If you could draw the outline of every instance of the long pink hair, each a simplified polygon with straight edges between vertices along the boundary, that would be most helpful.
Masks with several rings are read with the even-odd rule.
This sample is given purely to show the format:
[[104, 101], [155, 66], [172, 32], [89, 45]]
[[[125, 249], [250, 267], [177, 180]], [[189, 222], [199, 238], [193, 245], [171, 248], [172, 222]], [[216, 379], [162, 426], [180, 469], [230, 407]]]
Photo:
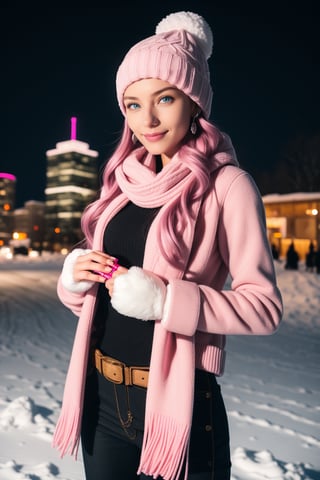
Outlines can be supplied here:
[[[175, 225], [181, 225], [182, 229], [188, 223], [190, 215], [189, 207], [193, 201], [202, 197], [209, 187], [210, 175], [212, 171], [214, 154], [218, 151], [219, 145], [222, 140], [222, 135], [218, 128], [200, 116], [197, 121], [199, 132], [194, 136], [188, 134], [180, 149], [178, 158], [190, 168], [193, 178], [187, 189], [171, 204], [171, 208], [167, 209], [161, 217], [159, 228], [161, 232], [159, 239], [161, 251], [165, 258], [174, 265], [178, 267], [180, 263], [180, 258], [183, 258], [185, 247], [182, 243]], [[122, 136], [113, 154], [105, 164], [102, 171], [102, 184], [99, 198], [87, 206], [82, 215], [81, 225], [85, 238], [85, 248], [91, 248], [93, 241], [95, 226], [100, 215], [108, 203], [119, 194], [120, 190], [115, 179], [115, 170], [136, 147], [132, 142], [132, 133], [125, 120]]]

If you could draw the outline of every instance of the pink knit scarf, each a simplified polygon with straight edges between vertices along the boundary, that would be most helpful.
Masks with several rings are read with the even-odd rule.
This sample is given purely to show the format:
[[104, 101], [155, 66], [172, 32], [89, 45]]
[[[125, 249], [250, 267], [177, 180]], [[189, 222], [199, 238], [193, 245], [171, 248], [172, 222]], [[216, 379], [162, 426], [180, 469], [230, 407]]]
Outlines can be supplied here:
[[192, 178], [190, 169], [186, 167], [175, 157], [157, 174], [154, 171], [154, 165], [155, 160], [153, 156], [147, 155], [145, 159], [142, 158], [146, 150], [142, 147], [136, 150], [116, 169], [115, 174], [118, 185], [127, 198], [137, 205], [146, 208], [151, 208], [161, 206], [167, 204], [180, 195]]
[[[163, 328], [161, 322], [156, 322], [154, 332], [146, 406], [144, 438], [138, 474], [142, 472], [155, 478], [159, 476], [169, 480], [178, 478], [184, 465], [187, 473], [187, 457], [192, 419], [195, 363], [194, 339], [169, 332]], [[191, 171], [175, 158], [156, 175], [146, 166], [140, 163], [137, 158], [129, 157], [116, 172], [116, 178], [121, 189], [129, 199], [140, 206], [147, 207], [166, 206], [180, 195], [192, 178]], [[158, 215], [152, 225], [149, 233], [145, 250], [144, 268], [153, 272], [164, 278], [181, 278], [184, 270], [178, 270], [171, 265], [160, 255], [157, 240], [157, 225], [161, 216]], [[191, 249], [195, 222], [200, 205], [199, 201], [192, 206], [192, 220], [184, 230], [184, 241]], [[185, 266], [188, 260], [187, 255], [185, 261]]]

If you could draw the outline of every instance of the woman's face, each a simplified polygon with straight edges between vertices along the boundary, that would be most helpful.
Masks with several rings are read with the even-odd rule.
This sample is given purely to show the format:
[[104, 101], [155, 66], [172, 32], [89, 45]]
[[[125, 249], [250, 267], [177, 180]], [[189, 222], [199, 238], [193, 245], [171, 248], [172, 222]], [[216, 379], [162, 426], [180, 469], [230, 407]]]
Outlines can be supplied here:
[[189, 130], [192, 116], [194, 115], [196, 106], [192, 100], [181, 91], [167, 82], [157, 79], [143, 79], [132, 84], [127, 88], [124, 94], [124, 102], [127, 121], [130, 128], [142, 145], [153, 155], [161, 155], [163, 166], [170, 161], [173, 155], [177, 152]]

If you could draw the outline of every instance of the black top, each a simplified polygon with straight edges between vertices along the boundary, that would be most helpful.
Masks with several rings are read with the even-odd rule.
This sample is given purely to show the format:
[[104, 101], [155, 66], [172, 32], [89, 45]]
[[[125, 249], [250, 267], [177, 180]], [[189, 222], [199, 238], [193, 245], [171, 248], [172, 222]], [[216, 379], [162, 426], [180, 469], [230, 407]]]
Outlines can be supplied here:
[[[95, 317], [95, 325], [98, 335], [97, 345], [103, 353], [130, 365], [148, 366], [150, 362], [154, 323], [153, 321], [144, 321], [119, 314], [111, 305], [108, 291], [102, 283], [98, 292], [98, 305]], [[128, 268], [132, 266], [142, 267], [146, 240], [150, 225], [159, 209], [155, 208], [149, 209], [140, 207], [130, 202], [109, 222], [105, 232], [103, 245], [105, 252], [119, 259], [119, 264]]]

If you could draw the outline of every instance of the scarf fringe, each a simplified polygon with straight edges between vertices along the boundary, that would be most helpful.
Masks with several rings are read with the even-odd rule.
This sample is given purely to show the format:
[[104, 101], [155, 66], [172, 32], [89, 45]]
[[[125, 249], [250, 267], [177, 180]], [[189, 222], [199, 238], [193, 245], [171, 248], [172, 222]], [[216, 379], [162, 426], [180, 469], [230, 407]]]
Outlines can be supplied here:
[[187, 455], [189, 445], [190, 429], [188, 425], [180, 425], [172, 418], [163, 416], [163, 415], [153, 413], [147, 418], [145, 429], [139, 468], [137, 472], [138, 475], [143, 473], [157, 479], [159, 475], [165, 480], [178, 480], [183, 466], [188, 464]]
[[[52, 444], [53, 448], [56, 448], [60, 453], [61, 458], [68, 454], [72, 456], [77, 460], [79, 444], [80, 442], [80, 433], [79, 429], [80, 421], [80, 410], [66, 409], [62, 411], [57, 423], [54, 434]], [[67, 410], [68, 414], [65, 414]]]

